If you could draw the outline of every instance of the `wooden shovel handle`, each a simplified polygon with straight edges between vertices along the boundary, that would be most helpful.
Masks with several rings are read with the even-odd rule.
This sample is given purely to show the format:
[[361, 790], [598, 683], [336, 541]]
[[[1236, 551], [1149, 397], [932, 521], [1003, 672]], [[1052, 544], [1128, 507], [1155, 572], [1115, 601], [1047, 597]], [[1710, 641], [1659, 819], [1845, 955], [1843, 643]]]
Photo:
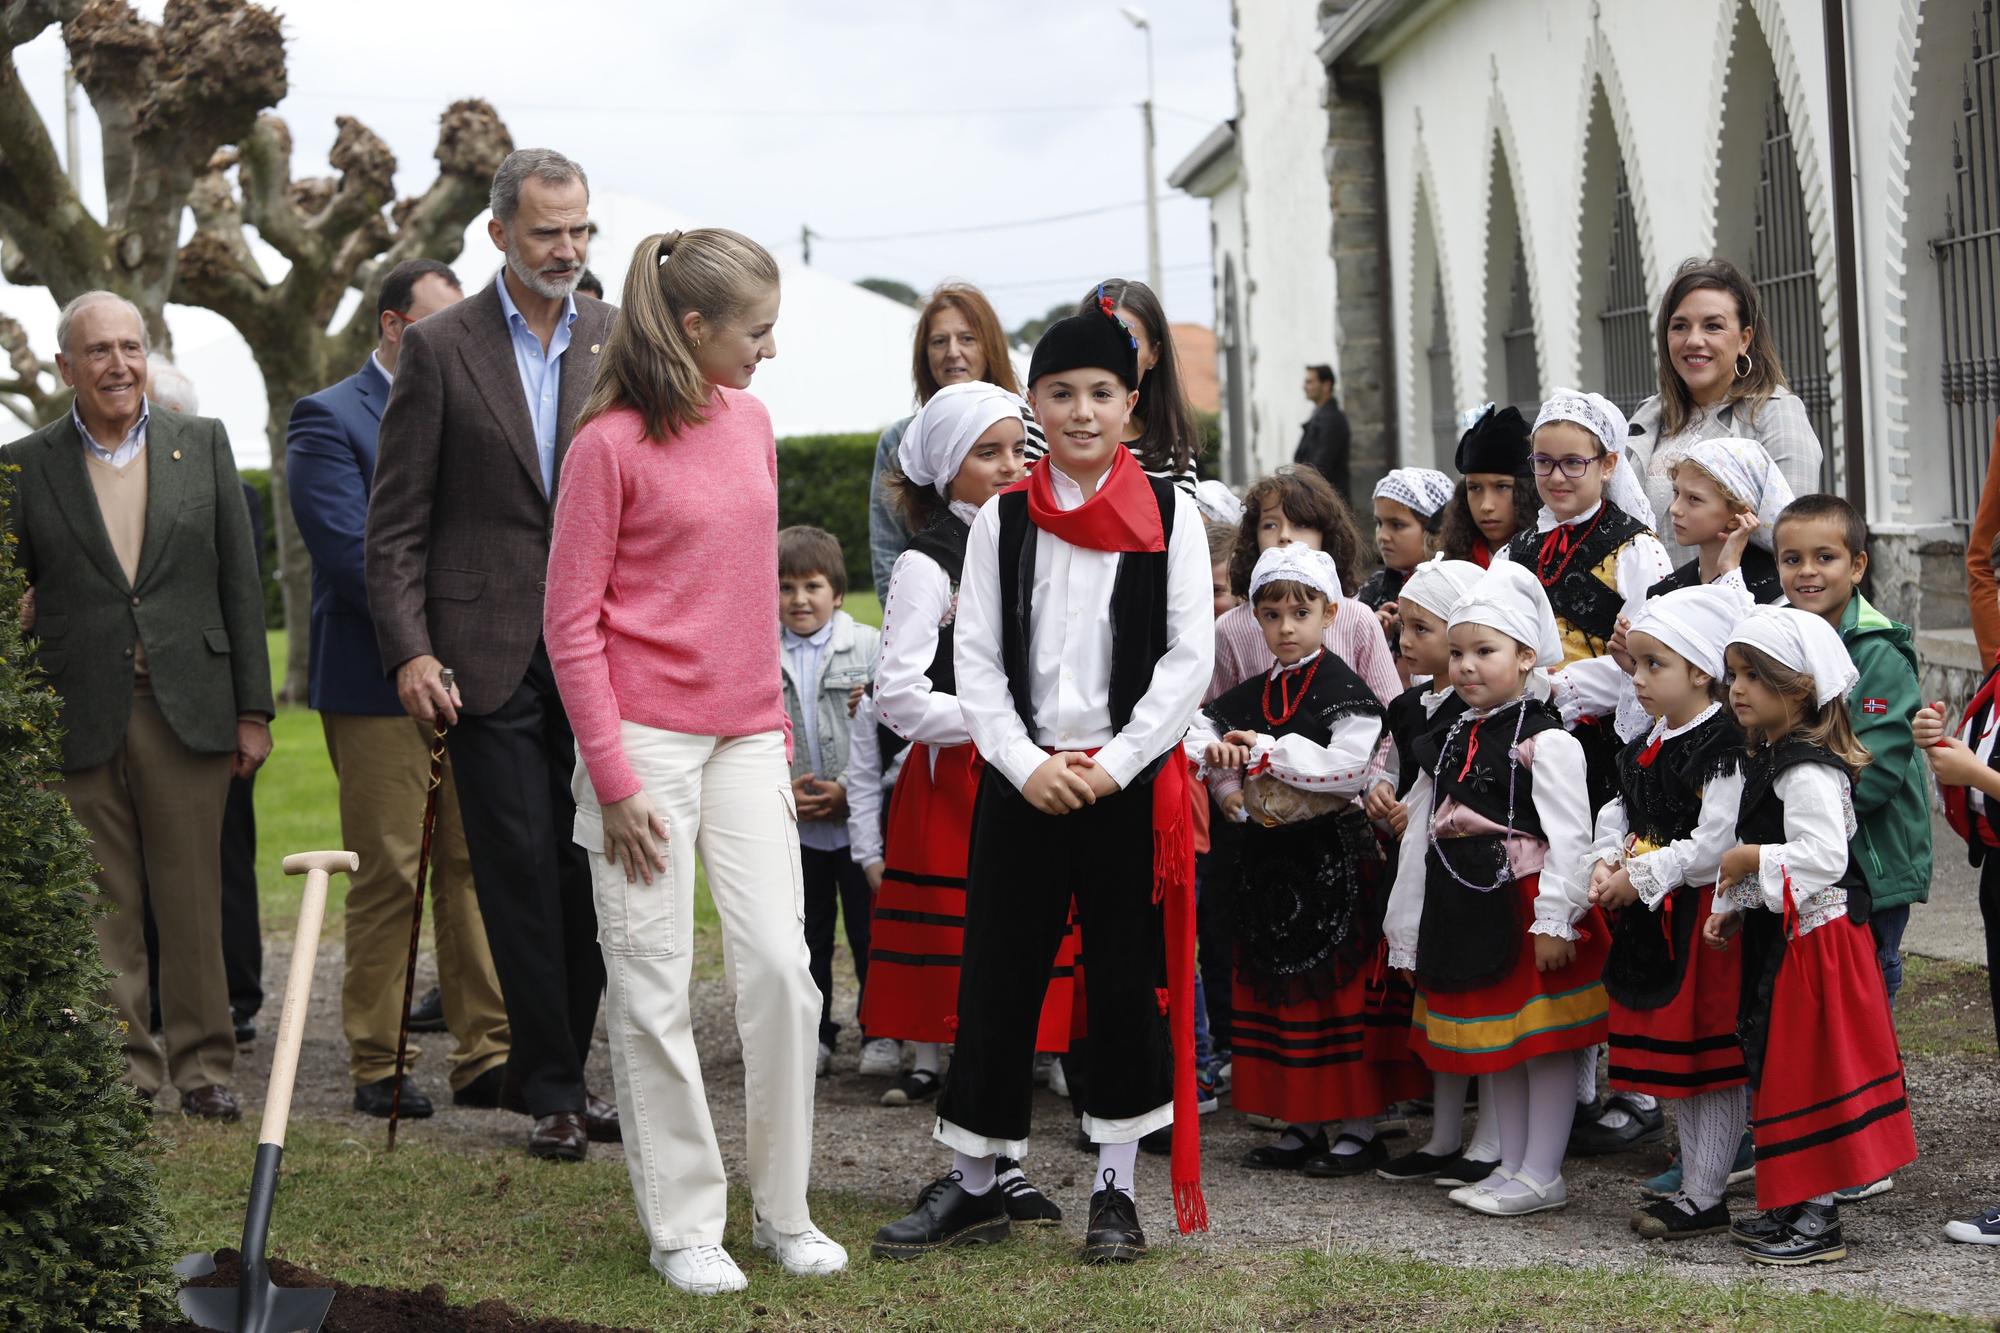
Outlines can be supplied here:
[[259, 1143], [283, 1146], [308, 1007], [318, 944], [331, 873], [358, 871], [359, 856], [348, 851], [325, 851], [294, 854], [285, 858], [282, 868], [287, 875], [306, 875], [260, 1134]]

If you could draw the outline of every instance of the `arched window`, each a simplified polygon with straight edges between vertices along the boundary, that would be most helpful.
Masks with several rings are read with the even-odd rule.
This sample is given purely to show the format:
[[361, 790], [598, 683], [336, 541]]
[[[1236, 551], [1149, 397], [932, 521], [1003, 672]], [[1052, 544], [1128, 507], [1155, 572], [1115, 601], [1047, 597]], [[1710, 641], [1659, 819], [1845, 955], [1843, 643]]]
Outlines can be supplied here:
[[1539, 410], [1541, 389], [1537, 337], [1533, 317], [1524, 248], [1517, 238], [1514, 250], [1507, 327], [1502, 334], [1505, 370], [1505, 391], [1508, 399], [1532, 421]]
[[1486, 354], [1481, 397], [1492, 397], [1503, 403], [1512, 403], [1532, 419], [1540, 404], [1541, 386], [1539, 354], [1526, 261], [1526, 247], [1520, 207], [1507, 157], [1497, 136], [1493, 145], [1486, 259]]
[[1425, 350], [1429, 373], [1431, 429], [1437, 456], [1446, 467], [1454, 456], [1459, 432], [1457, 424], [1458, 411], [1453, 394], [1455, 383], [1442, 280], [1434, 281], [1431, 312], [1431, 338]]
[[1658, 389], [1648, 305], [1649, 301], [1636, 216], [1625, 166], [1621, 156], [1616, 165], [1604, 283], [1604, 303], [1599, 314], [1603, 376], [1601, 391], [1628, 414]]
[[1995, 145], [2000, 143], [2000, 32], [1993, 0], [1986, 0], [1974, 21], [1970, 53], [1963, 68], [1961, 114], [1952, 129], [1950, 185], [1946, 197], [1943, 233], [1929, 243], [1938, 274], [1942, 336], [1941, 378], [1950, 469], [1952, 518], [1968, 524], [1976, 509], [1996, 417], [2000, 417], [2000, 196], [2000, 165], [1995, 162]]
[[1791, 389], [1800, 397], [1824, 450], [1821, 485], [1833, 490], [1838, 439], [1833, 427], [1832, 380], [1828, 369], [1822, 308], [1812, 242], [1790, 124], [1775, 80], [1766, 103], [1761, 161], [1749, 272], [1757, 286], [1767, 324]]

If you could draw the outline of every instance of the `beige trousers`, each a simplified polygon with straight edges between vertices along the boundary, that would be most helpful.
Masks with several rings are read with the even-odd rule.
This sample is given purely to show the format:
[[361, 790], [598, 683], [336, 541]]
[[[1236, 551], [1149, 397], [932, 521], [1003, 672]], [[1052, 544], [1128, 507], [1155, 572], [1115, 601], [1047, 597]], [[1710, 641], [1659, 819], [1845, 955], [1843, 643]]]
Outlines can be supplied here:
[[623, 870], [605, 857], [600, 810], [581, 757], [575, 766], [575, 841], [588, 852], [607, 979], [605, 1010], [626, 1157], [642, 1229], [658, 1251], [721, 1242], [726, 1218], [726, 1179], [710, 1116], [691, 1023], [690, 985], [697, 853], [721, 919], [726, 982], [741, 1039], [747, 1106], [748, 1173], [754, 1209], [782, 1232], [810, 1225], [807, 1201], [820, 992], [811, 978], [803, 928], [803, 889], [794, 810], [781, 733], [721, 739], [675, 733], [623, 722], [624, 753], [669, 831], [667, 876], [628, 884]]
[[[403, 1002], [411, 913], [429, 768], [429, 730], [408, 717], [322, 713], [321, 722], [338, 782], [343, 845], [361, 858], [346, 893], [342, 1012], [353, 1080], [356, 1086], [392, 1077]], [[455, 1091], [505, 1060], [509, 1047], [508, 1024], [476, 896], [448, 758], [433, 836], [428, 886], [444, 1015], [458, 1046], [449, 1061], [449, 1083]], [[413, 1041], [408, 1058], [413, 1062], [420, 1051]]]
[[[113, 973], [107, 1000], [124, 1029], [128, 1079], [149, 1096], [169, 1082], [182, 1093], [231, 1082], [236, 1052], [220, 938], [220, 838], [233, 756], [192, 752], [173, 732], [150, 692], [136, 695], [122, 746], [110, 762], [63, 776], [60, 787], [92, 841], [98, 891], [116, 909], [94, 921], [103, 961]], [[143, 932], [142, 890], [150, 885], [160, 944], [160, 1006], [166, 1051], [164, 1060], [149, 1031], [149, 978]]]

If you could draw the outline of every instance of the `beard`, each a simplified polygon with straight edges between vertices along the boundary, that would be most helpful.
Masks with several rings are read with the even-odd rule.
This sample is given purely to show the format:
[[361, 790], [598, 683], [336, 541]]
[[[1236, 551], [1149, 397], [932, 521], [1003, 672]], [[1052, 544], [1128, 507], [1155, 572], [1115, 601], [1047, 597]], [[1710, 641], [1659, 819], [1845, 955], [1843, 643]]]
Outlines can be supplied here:
[[552, 277], [529, 269], [521, 259], [518, 251], [511, 248], [505, 254], [507, 266], [519, 281], [542, 298], [550, 300], [563, 300], [574, 292], [583, 272], [583, 265], [577, 262], [565, 273]]

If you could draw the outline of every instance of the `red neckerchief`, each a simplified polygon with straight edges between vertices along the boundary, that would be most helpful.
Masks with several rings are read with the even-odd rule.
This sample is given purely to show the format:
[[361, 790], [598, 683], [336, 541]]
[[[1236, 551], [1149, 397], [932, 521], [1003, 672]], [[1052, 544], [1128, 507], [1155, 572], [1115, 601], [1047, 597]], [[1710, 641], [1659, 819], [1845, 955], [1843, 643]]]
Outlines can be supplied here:
[[1159, 507], [1145, 473], [1127, 448], [1120, 445], [1116, 447], [1111, 465], [1099, 482], [1096, 491], [1077, 508], [1064, 511], [1057, 502], [1049, 465], [1055, 464], [1052, 454], [1025, 479], [1007, 489], [1027, 492], [1029, 515], [1035, 526], [1076, 547], [1102, 551], [1125, 552], [1165, 552], [1166, 536]]
[[1482, 535], [1474, 538], [1470, 553], [1470, 559], [1482, 569], [1490, 567], [1492, 551]]
[[[1600, 501], [1598, 512], [1580, 535], [1572, 538], [1573, 523], [1558, 522], [1544, 540], [1537, 557], [1536, 572], [1544, 587], [1553, 587], [1562, 577], [1575, 553], [1596, 529], [1609, 507], [1609, 501]], [[1558, 553], [1563, 558], [1552, 575], [1544, 572], [1549, 561]]]
[[1657, 758], [1665, 738], [1665, 731], [1654, 737], [1639, 753], [1636, 761], [1640, 767], [1649, 769]]

